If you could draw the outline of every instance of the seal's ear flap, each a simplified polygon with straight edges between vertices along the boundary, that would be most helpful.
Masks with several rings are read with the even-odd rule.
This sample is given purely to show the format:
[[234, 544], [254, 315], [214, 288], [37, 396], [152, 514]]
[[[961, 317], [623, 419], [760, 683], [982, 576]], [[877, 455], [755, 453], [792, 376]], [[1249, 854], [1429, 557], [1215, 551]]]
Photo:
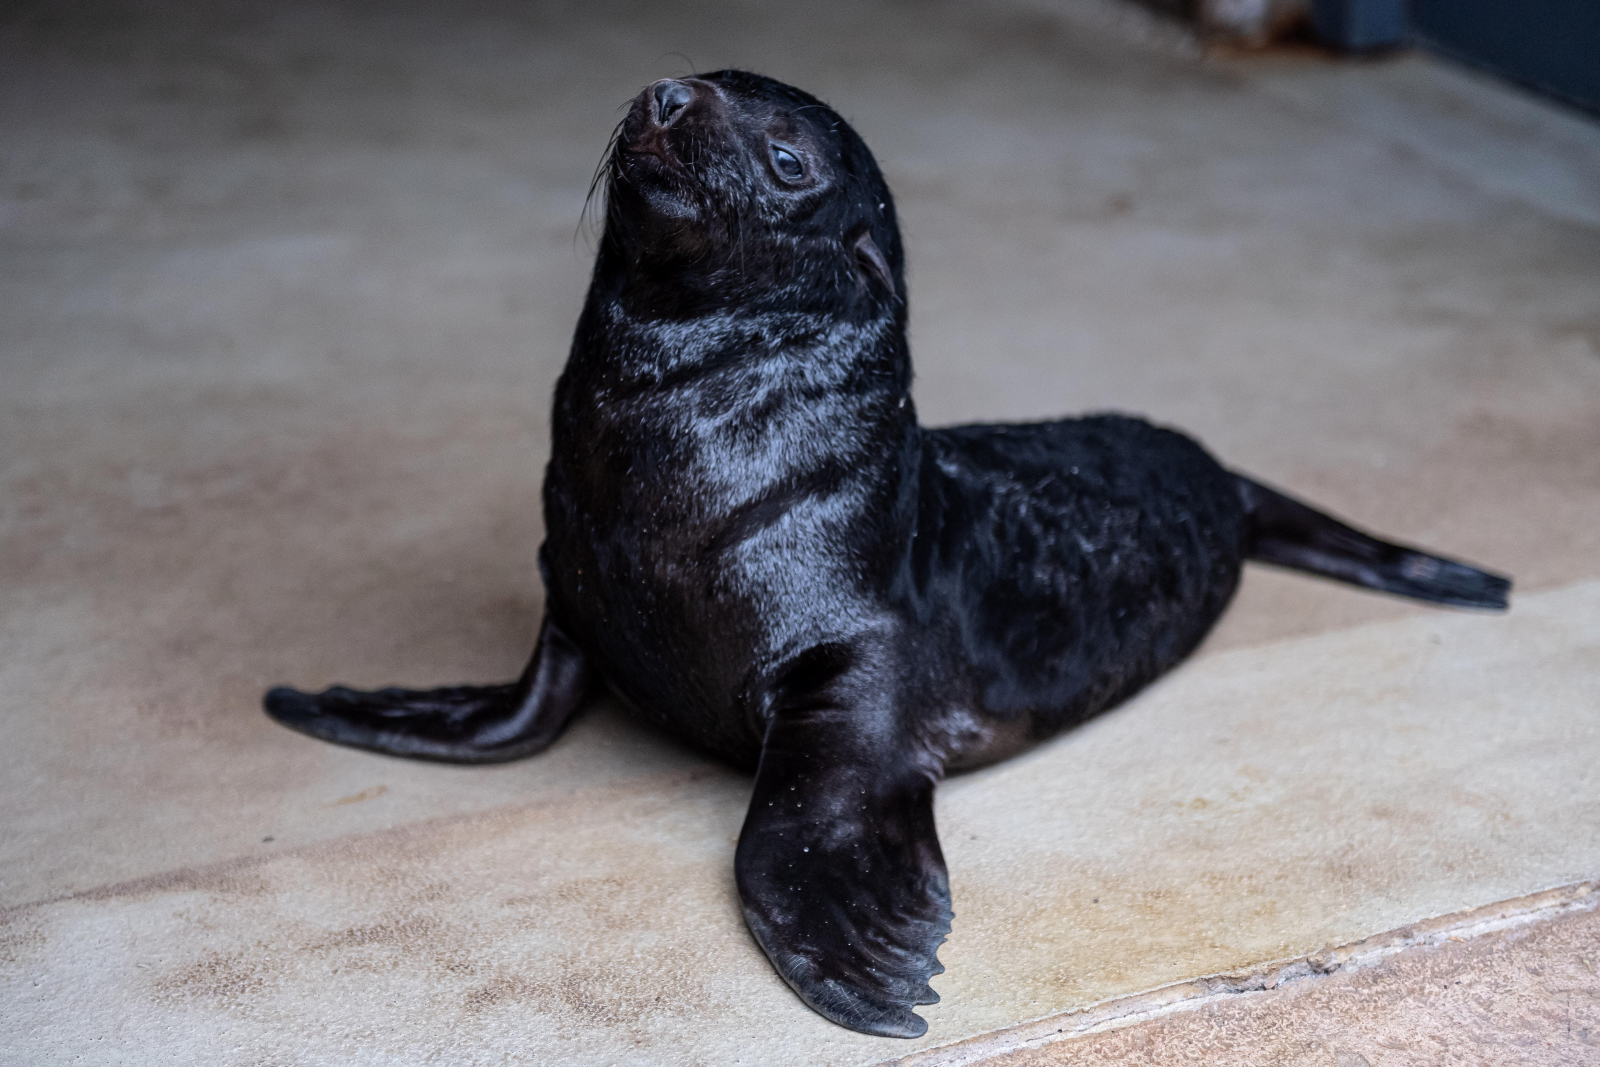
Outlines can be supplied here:
[[892, 273], [886, 258], [872, 237], [870, 230], [864, 230], [851, 244], [858, 273], [864, 283], [870, 284], [874, 278], [891, 294], [896, 292]]
[[939, 1001], [928, 980], [943, 970], [935, 955], [950, 928], [949, 888], [933, 820], [931, 776], [885, 742], [903, 731], [868, 728], [872, 716], [824, 698], [798, 710], [780, 711], [768, 730], [750, 809], [737, 848], [736, 876], [747, 925], [781, 976], [808, 1005], [830, 1020], [863, 1033], [909, 1038], [923, 1035], [928, 1025], [910, 1007]]

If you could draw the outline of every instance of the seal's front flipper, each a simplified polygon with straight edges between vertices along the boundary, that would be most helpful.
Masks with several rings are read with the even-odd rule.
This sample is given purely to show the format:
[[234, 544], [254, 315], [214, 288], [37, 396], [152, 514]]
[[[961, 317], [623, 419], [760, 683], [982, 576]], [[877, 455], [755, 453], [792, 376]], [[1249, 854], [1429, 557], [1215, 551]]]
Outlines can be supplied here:
[[750, 809], [737, 848], [736, 876], [747, 924], [781, 976], [808, 1005], [830, 1020], [863, 1033], [908, 1038], [923, 1035], [928, 1025], [910, 1007], [938, 1002], [928, 980], [943, 970], [935, 955], [950, 928], [949, 888], [932, 812], [933, 776], [886, 747], [898, 730], [874, 731], [847, 707], [823, 706], [781, 712], [768, 729]]
[[1375, 538], [1305, 504], [1240, 475], [1235, 475], [1247, 518], [1247, 557], [1398, 595], [1455, 606], [1506, 610], [1511, 583], [1510, 579], [1459, 562]]
[[459, 686], [428, 690], [385, 689], [359, 692], [339, 685], [314, 695], [281, 686], [265, 694], [264, 707], [274, 719], [298, 731], [335, 743], [407, 757], [457, 763], [497, 763], [533, 755], [549, 745], [580, 706], [591, 688], [592, 672], [583, 653], [548, 615], [528, 666], [515, 683], [480, 687]]

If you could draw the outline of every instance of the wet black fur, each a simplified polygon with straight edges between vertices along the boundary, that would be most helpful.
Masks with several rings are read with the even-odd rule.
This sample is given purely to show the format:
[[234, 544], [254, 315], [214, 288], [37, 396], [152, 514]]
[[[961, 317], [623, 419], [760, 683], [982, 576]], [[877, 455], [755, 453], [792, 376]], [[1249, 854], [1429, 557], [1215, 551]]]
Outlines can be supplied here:
[[547, 618], [538, 649], [520, 681], [492, 688], [268, 693], [268, 711], [290, 726], [332, 741], [417, 757], [476, 763], [521, 757], [547, 745], [601, 679], [648, 719], [757, 775], [737, 853], [736, 878], [750, 929], [795, 992], [827, 1018], [868, 1033], [916, 1037], [927, 1027], [910, 1007], [938, 1000], [928, 984], [951, 919], [948, 885], [932, 818], [932, 790], [944, 772], [1005, 758], [1121, 701], [1192, 651], [1230, 600], [1247, 555], [1414, 597], [1503, 608], [1506, 580], [1372, 538], [1223, 468], [1187, 436], [1111, 414], [1050, 423], [924, 429], [911, 402], [902, 251], [892, 198], [866, 145], [836, 113], [801, 91], [747, 72], [723, 71], [650, 86], [635, 102], [608, 161], [606, 222], [590, 291], [555, 398], [552, 456], [545, 483]]

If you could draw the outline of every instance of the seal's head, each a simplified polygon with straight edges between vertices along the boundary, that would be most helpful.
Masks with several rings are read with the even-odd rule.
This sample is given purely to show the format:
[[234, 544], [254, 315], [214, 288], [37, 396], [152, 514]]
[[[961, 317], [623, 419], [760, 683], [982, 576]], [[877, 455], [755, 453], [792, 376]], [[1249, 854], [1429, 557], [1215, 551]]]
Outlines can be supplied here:
[[845, 312], [853, 316], [887, 312], [904, 304], [902, 254], [892, 199], [875, 161], [861, 138], [836, 112], [805, 92], [748, 71], [726, 70], [653, 83], [637, 96], [619, 129], [610, 158], [606, 233], [602, 248], [634, 294], [659, 312], [680, 315], [736, 307]]

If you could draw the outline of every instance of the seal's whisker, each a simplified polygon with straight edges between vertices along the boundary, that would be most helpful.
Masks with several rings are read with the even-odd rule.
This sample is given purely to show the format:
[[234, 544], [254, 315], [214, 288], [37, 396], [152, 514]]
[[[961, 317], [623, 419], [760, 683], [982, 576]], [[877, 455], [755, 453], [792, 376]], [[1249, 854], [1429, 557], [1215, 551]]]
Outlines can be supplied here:
[[606, 146], [592, 175], [573, 238], [575, 246], [579, 236], [587, 230], [591, 233], [598, 214], [603, 219], [603, 207], [597, 213], [594, 209], [596, 193], [600, 192], [604, 197], [603, 179], [610, 177], [615, 180], [618, 169], [615, 162], [615, 152], [626, 117], [625, 115], [613, 128], [607, 140]]
[[671, 57], [676, 57], [682, 60], [687, 65], [679, 77], [689, 77], [693, 76], [693, 72], [699, 69], [689, 56], [680, 51], [673, 51], [664, 54], [662, 58]]

